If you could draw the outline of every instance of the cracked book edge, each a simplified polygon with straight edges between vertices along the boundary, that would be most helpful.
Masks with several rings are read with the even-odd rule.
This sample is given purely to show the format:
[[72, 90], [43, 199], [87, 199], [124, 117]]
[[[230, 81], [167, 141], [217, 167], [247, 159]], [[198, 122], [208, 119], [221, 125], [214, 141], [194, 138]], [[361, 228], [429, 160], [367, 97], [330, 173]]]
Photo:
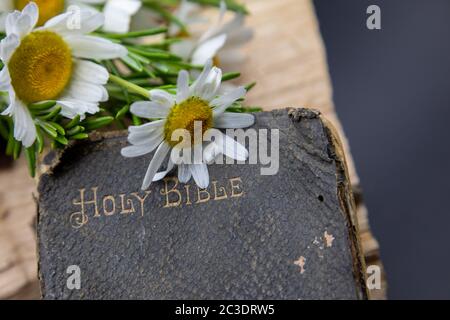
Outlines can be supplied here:
[[71, 141], [67, 146], [62, 149], [50, 149], [44, 152], [39, 158], [39, 162], [36, 181], [39, 186], [42, 177], [46, 175], [52, 175], [61, 163], [61, 161], [66, 153], [75, 147], [81, 144], [90, 144], [99, 142], [99, 141], [117, 138], [126, 137], [128, 133], [126, 130], [116, 130], [112, 131], [108, 131], [94, 132], [90, 134], [88, 139], [76, 141]]
[[341, 209], [344, 214], [348, 224], [347, 227], [350, 244], [350, 248], [353, 258], [353, 273], [358, 296], [362, 299], [370, 299], [370, 295], [366, 285], [366, 276], [365, 271], [366, 269], [359, 231], [356, 207], [351, 184], [345, 155], [342, 143], [336, 130], [330, 121], [327, 120], [318, 110], [306, 108], [288, 108], [288, 115], [295, 121], [300, 121], [303, 119], [311, 120], [316, 119], [320, 121], [326, 136], [329, 142], [329, 156], [336, 163], [337, 194], [340, 204]]
[[359, 284], [361, 289], [362, 298], [366, 299], [370, 299], [370, 294], [366, 284], [366, 267], [361, 242], [355, 200], [354, 201], [353, 190], [350, 181], [349, 172], [344, 151], [343, 146], [336, 129], [334, 127], [324, 116], [320, 115], [320, 119], [330, 143], [330, 156], [335, 160], [336, 166], [336, 171], [338, 186], [338, 196], [341, 207], [346, 215], [347, 219], [350, 224], [348, 229], [351, 242], [351, 249], [353, 257], [354, 269], [354, 275]]

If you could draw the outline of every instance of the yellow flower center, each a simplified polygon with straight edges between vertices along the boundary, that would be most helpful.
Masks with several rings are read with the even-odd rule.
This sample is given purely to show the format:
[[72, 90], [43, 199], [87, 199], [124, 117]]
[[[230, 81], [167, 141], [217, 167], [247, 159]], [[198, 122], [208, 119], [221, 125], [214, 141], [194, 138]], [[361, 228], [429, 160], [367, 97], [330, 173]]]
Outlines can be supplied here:
[[180, 141], [172, 141], [172, 133], [179, 129], [185, 129], [191, 134], [191, 143], [194, 143], [194, 125], [195, 121], [202, 122], [202, 136], [204, 132], [212, 127], [213, 123], [212, 109], [206, 101], [196, 97], [192, 97], [174, 106], [167, 117], [164, 129], [164, 134], [166, 142], [173, 146], [177, 145]]
[[15, 6], [16, 9], [21, 10], [30, 2], [34, 2], [38, 5], [39, 9], [39, 16], [38, 25], [40, 26], [42, 25], [51, 18], [62, 13], [64, 10], [64, 0], [14, 0]]
[[221, 63], [220, 59], [217, 55], [213, 57], [212, 62], [214, 66], [219, 67], [220, 67]]
[[66, 87], [71, 79], [73, 67], [73, 63], [70, 49], [64, 40], [56, 33], [49, 31], [35, 31], [23, 38], [20, 45], [13, 54], [8, 65], [12, 85], [18, 98], [26, 103], [30, 103], [48, 100], [53, 100], [59, 96]]
[[189, 38], [191, 36], [187, 30], [180, 30], [175, 36], [175, 37], [180, 38]]

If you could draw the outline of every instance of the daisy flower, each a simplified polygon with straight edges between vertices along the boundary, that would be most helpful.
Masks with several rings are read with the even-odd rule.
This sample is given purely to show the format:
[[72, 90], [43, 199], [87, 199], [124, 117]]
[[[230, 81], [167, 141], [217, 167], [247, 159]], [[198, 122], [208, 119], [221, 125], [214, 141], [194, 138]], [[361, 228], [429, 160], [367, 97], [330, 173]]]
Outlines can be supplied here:
[[69, 25], [74, 13], [68, 12], [50, 19], [42, 28], [33, 29], [38, 22], [39, 12], [36, 4], [30, 3], [21, 11], [15, 11], [9, 14], [6, 19], [6, 37], [0, 42], [0, 58], [4, 65], [0, 73], [0, 91], [8, 91], [9, 99], [9, 107], [1, 114], [12, 116], [14, 123], [14, 135], [15, 139], [22, 142], [25, 147], [31, 146], [36, 138], [36, 130], [34, 122], [27, 105], [47, 101], [56, 101], [61, 108], [61, 114], [68, 118], [73, 118], [77, 115], [84, 117], [85, 113], [93, 114], [99, 111], [98, 103], [108, 99], [108, 92], [104, 86], [109, 78], [109, 74], [105, 68], [95, 63], [84, 59], [102, 60], [127, 56], [127, 50], [122, 46], [102, 38], [85, 35], [99, 28], [103, 22], [103, 14], [81, 11], [81, 29], [69, 29]]
[[[198, 79], [189, 87], [189, 72], [182, 70], [178, 76], [176, 95], [174, 95], [162, 90], [150, 90], [151, 101], [145, 101], [135, 102], [131, 107], [131, 112], [138, 117], [155, 120], [142, 125], [129, 127], [128, 141], [132, 145], [123, 148], [121, 152], [124, 157], [138, 157], [149, 153], [156, 149], [143, 180], [142, 189], [147, 189], [153, 181], [157, 181], [163, 178], [177, 165], [179, 182], [186, 183], [193, 177], [197, 185], [201, 188], [206, 188], [209, 184], [209, 176], [207, 164], [212, 162], [219, 154], [242, 162], [249, 156], [246, 148], [217, 129], [230, 128], [245, 128], [254, 124], [254, 116], [250, 114], [225, 112], [225, 110], [235, 102], [245, 96], [246, 92], [245, 87], [239, 87], [220, 96], [217, 96], [221, 84], [222, 72], [218, 67], [212, 67], [212, 61], [208, 60]], [[176, 130], [184, 130], [190, 133], [190, 137], [194, 137], [194, 127], [201, 121], [202, 133], [214, 131], [214, 141], [207, 143], [194, 138], [193, 145], [181, 143], [172, 140], [172, 136]], [[195, 161], [191, 160], [179, 163], [174, 160], [181, 154], [200, 154], [202, 159]], [[170, 155], [166, 170], [162, 172], [157, 172], [169, 153]]]
[[[186, 61], [196, 65], [204, 65], [207, 60], [212, 59], [215, 65], [219, 66], [226, 71], [230, 70], [238, 64], [244, 61], [244, 56], [240, 51], [240, 47], [252, 39], [253, 33], [250, 27], [244, 27], [245, 21], [245, 15], [241, 13], [235, 13], [233, 18], [230, 22], [225, 22], [225, 15], [227, 8], [223, 0], [221, 3], [218, 21], [199, 37], [194, 35], [180, 35], [186, 39], [171, 45], [171, 52], [181, 57]], [[196, 7], [186, 1], [182, 1], [180, 8], [175, 14], [180, 21], [189, 26], [194, 22], [200, 21], [199, 12]], [[173, 26], [171, 30], [174, 37], [176, 34], [177, 27]]]
[[0, 0], [0, 31], [4, 31], [2, 27], [7, 14], [15, 10], [22, 10], [29, 2], [34, 2], [38, 5], [40, 13], [37, 25], [42, 26], [50, 19], [62, 13], [68, 8], [72, 6], [77, 6], [81, 9], [87, 9], [97, 11], [99, 6], [103, 6], [103, 12], [105, 16], [105, 21], [102, 29], [107, 32], [124, 33], [129, 32], [131, 17], [137, 13], [142, 5], [141, 0], [31, 0]]

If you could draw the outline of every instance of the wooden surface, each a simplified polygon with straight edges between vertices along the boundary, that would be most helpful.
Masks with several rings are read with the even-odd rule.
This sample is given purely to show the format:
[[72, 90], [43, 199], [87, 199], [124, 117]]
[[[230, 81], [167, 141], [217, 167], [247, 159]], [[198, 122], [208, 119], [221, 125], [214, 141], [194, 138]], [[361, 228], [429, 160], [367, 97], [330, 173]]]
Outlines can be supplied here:
[[[35, 182], [29, 177], [27, 167], [25, 161], [21, 159], [10, 169], [3, 169], [0, 173], [0, 298], [12, 298], [23, 292], [22, 297], [29, 297], [30, 289], [37, 278], [37, 267], [36, 263], [37, 259], [35, 243], [35, 231], [34, 231], [36, 207], [32, 194], [35, 188]], [[31, 297], [38, 297], [36, 290], [33, 290]]]
[[[379, 259], [378, 244], [370, 232], [367, 216], [367, 212], [358, 188], [359, 182], [344, 134], [334, 110], [330, 80], [326, 60], [326, 56], [311, 0], [247, 0], [251, 15], [248, 22], [255, 30], [255, 38], [246, 48], [248, 59], [242, 69], [243, 83], [257, 80], [258, 84], [249, 95], [249, 104], [262, 106], [266, 110], [285, 107], [307, 107], [319, 109], [334, 125], [340, 133], [346, 151], [351, 181], [355, 191], [357, 206], [360, 235], [367, 264], [381, 264]], [[36, 284], [37, 270], [34, 229], [36, 209], [32, 194], [35, 187], [34, 181], [28, 177], [25, 161], [20, 161], [11, 169], [0, 170], [0, 298], [30, 299], [39, 297], [39, 290]], [[385, 282], [382, 290], [371, 290], [372, 298], [385, 298]]]

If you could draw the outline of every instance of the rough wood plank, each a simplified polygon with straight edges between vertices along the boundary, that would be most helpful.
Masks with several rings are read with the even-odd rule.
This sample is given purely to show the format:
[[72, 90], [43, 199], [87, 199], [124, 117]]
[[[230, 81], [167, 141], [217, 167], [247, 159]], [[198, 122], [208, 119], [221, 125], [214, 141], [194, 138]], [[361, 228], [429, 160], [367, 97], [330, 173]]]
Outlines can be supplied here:
[[24, 292], [23, 297], [27, 297], [27, 293], [30, 288], [30, 283], [36, 283], [37, 275], [37, 270], [36, 241], [34, 227], [36, 206], [32, 194], [35, 189], [35, 182], [29, 177], [27, 168], [25, 161], [21, 160], [10, 169], [0, 171], [0, 298], [5, 298], [14, 297], [22, 291]]

